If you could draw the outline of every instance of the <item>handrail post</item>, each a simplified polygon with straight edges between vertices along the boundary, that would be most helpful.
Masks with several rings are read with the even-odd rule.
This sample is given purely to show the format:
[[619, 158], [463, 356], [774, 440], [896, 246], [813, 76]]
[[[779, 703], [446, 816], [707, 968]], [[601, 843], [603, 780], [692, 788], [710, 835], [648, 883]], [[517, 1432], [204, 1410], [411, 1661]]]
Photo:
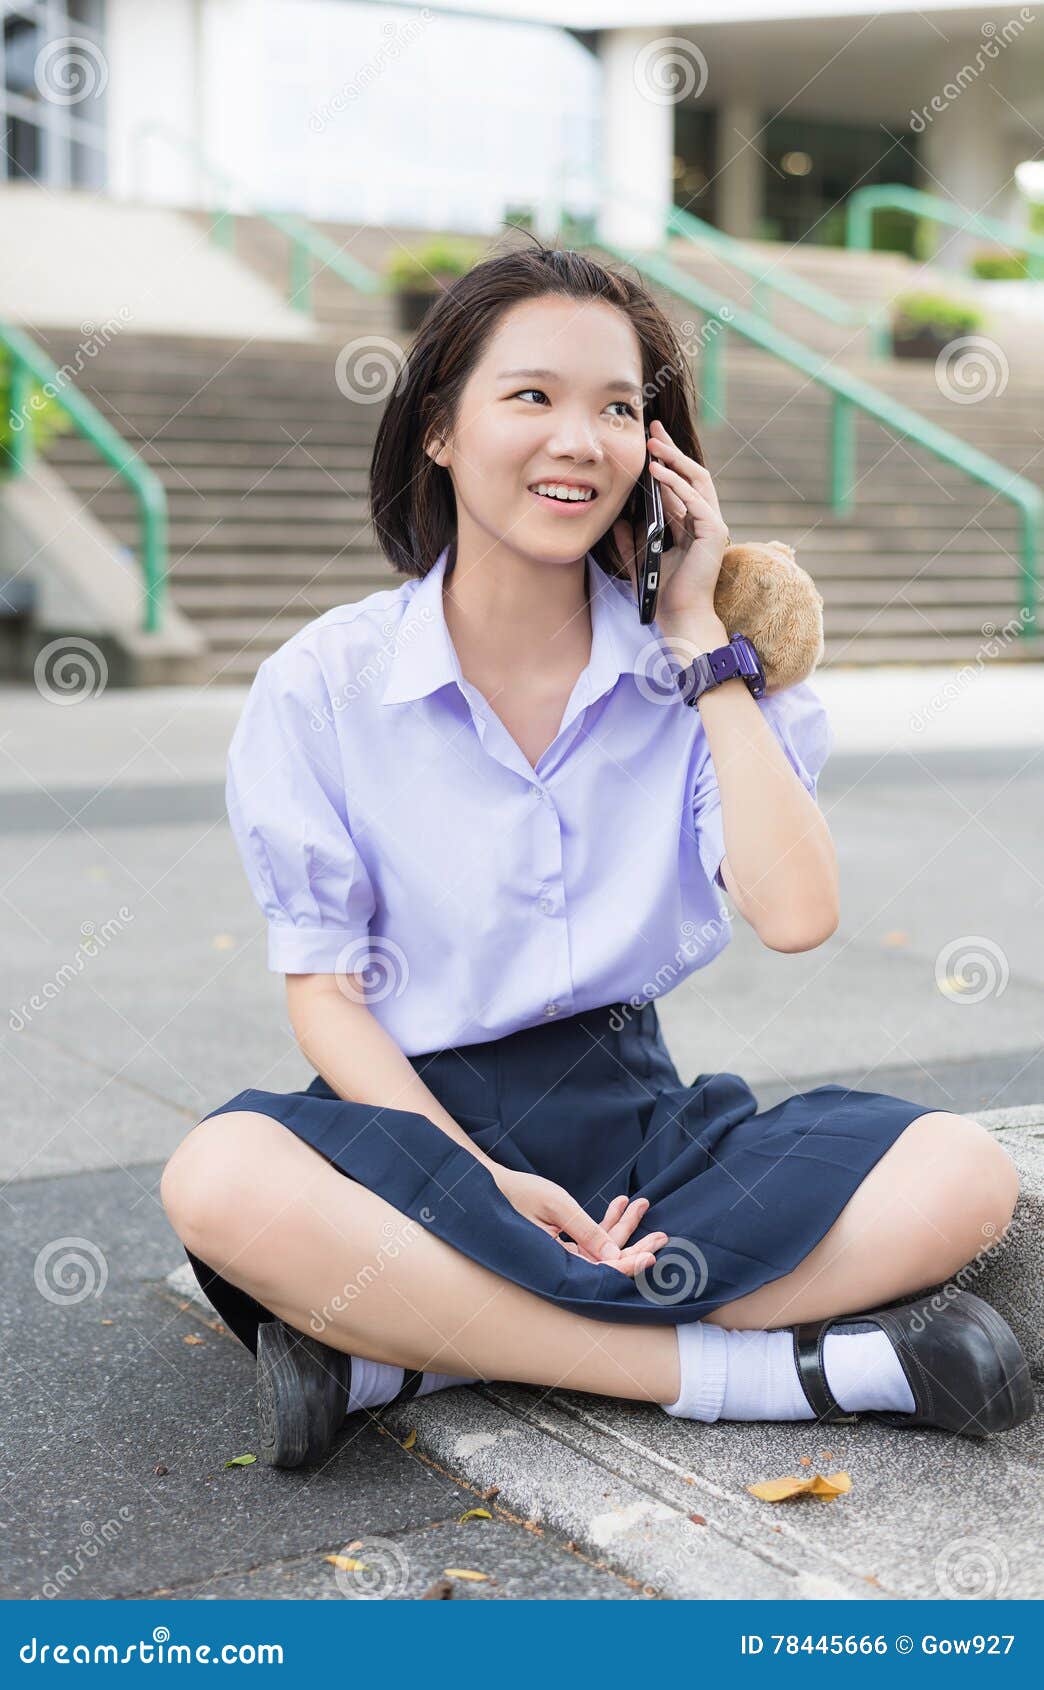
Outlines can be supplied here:
[[890, 319], [886, 307], [878, 306], [872, 309], [867, 321], [869, 341], [869, 350], [871, 358], [878, 361], [890, 358], [892, 354], [892, 339]]
[[312, 280], [310, 256], [302, 240], [291, 234], [289, 261], [289, 291], [288, 296], [291, 306], [305, 313], [311, 313], [311, 286]]
[[846, 202], [847, 246], [853, 250], [868, 252], [871, 248], [872, 240], [872, 229], [873, 205], [867, 196], [863, 196], [853, 193]]
[[[11, 365], [9, 403], [10, 453], [13, 475], [20, 476], [33, 460], [34, 444], [29, 413], [29, 404], [32, 381], [31, 374], [25, 362], [13, 351], [10, 355]], [[20, 424], [16, 427], [16, 419], [20, 419]]]
[[143, 631], [147, 633], [157, 633], [161, 627], [166, 596], [167, 520], [165, 497], [156, 498], [151, 488], [136, 489], [142, 529], [141, 559], [145, 581]]
[[218, 207], [213, 209], [210, 215], [210, 235], [214, 244], [226, 250], [233, 250], [235, 242], [235, 214], [229, 210]]
[[1020, 630], [1021, 636], [1031, 636], [1037, 633], [1037, 601], [1039, 586], [1038, 574], [1039, 510], [1026, 503], [1021, 506], [1020, 537], [1020, 564], [1022, 579], [1022, 624]]
[[832, 402], [831, 431], [830, 502], [836, 514], [846, 514], [851, 508], [854, 479], [854, 442], [853, 415], [851, 403], [845, 395], [835, 391]]

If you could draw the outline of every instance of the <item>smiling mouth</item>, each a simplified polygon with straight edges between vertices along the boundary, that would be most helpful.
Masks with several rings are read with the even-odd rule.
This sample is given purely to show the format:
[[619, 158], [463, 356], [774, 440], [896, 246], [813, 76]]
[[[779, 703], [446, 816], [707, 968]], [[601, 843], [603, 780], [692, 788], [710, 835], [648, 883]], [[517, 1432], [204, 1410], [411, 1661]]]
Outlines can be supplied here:
[[590, 488], [570, 488], [564, 484], [546, 483], [531, 484], [528, 490], [543, 503], [566, 509], [574, 509], [592, 504], [598, 497], [597, 491]]

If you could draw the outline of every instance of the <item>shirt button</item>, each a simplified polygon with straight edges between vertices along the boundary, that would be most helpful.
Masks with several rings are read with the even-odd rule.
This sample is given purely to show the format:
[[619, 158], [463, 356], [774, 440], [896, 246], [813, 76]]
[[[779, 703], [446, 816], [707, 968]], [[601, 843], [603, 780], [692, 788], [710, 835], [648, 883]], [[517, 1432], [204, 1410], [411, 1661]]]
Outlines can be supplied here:
[[550, 1001], [544, 1005], [544, 1013], [548, 1016], [552, 1016], [558, 1013], [559, 1006], [555, 1001]]
[[550, 805], [553, 801], [549, 792], [545, 787], [537, 785], [533, 787], [534, 792], [545, 804]]
[[542, 896], [539, 900], [539, 910], [546, 915], [552, 914], [554, 910], [554, 904], [551, 898], [547, 896]]

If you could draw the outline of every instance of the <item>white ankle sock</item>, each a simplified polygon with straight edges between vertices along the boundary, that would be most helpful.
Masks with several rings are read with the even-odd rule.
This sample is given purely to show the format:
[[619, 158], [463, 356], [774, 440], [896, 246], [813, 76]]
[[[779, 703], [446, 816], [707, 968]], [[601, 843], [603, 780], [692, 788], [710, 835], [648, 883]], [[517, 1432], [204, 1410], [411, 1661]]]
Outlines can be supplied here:
[[[815, 1413], [803, 1392], [794, 1358], [792, 1328], [758, 1331], [726, 1329], [697, 1320], [677, 1327], [681, 1386], [677, 1402], [662, 1407], [671, 1415], [708, 1421], [719, 1419], [770, 1420], [815, 1419]], [[898, 1357], [886, 1333], [869, 1321], [839, 1321], [824, 1339], [823, 1363], [828, 1385], [839, 1406], [846, 1411], [877, 1409], [911, 1412], [916, 1405]]]
[[[360, 1409], [380, 1407], [390, 1403], [402, 1388], [406, 1377], [406, 1370], [400, 1366], [385, 1364], [352, 1355], [346, 1414]], [[414, 1396], [423, 1396], [437, 1390], [460, 1384], [472, 1384], [476, 1382], [471, 1376], [462, 1378], [426, 1371]]]

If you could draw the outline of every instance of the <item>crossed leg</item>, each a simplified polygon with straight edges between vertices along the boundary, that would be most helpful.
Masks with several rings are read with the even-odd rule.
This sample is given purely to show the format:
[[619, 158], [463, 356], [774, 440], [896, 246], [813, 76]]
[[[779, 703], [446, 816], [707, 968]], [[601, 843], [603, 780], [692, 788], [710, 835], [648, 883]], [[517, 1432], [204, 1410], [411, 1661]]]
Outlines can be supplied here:
[[[164, 1169], [160, 1195], [174, 1230], [190, 1251], [288, 1324], [342, 1350], [403, 1367], [485, 1379], [502, 1379], [660, 1403], [674, 1402], [681, 1387], [673, 1327], [621, 1324], [575, 1315], [481, 1266], [339, 1170], [274, 1118], [254, 1112], [230, 1111], [203, 1120], [182, 1141]], [[711, 1323], [735, 1329], [763, 1329], [864, 1310], [936, 1284], [997, 1243], [1010, 1222], [1019, 1188], [1015, 1168], [1005, 1151], [978, 1122], [945, 1112], [929, 1112], [913, 1120], [874, 1167], [821, 1240], [793, 1271], [704, 1317]]]

